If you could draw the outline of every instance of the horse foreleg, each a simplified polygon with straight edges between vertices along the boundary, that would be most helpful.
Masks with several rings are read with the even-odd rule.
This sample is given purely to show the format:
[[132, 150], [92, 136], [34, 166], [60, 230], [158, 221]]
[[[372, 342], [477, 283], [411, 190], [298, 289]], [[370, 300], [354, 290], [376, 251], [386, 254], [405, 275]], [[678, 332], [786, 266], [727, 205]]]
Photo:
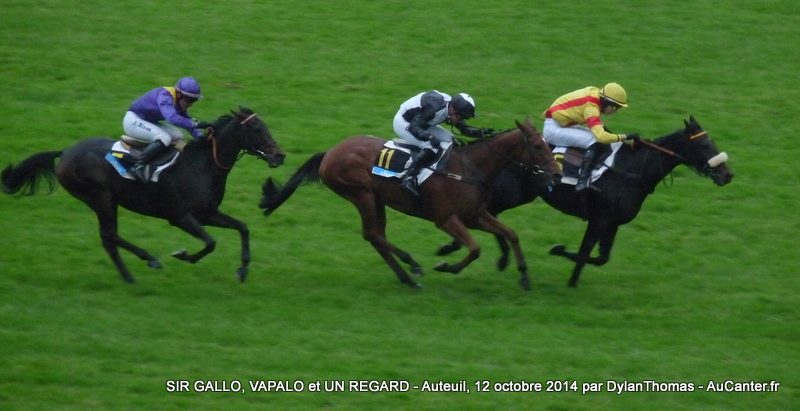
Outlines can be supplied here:
[[435, 255], [440, 256], [446, 256], [461, 249], [461, 245], [458, 241], [454, 240], [450, 243], [440, 246]]
[[189, 254], [185, 249], [174, 252], [172, 256], [180, 260], [194, 263], [213, 251], [215, 248], [216, 242], [202, 227], [200, 223], [191, 215], [188, 214], [177, 220], [170, 221], [170, 224], [203, 241], [205, 245], [200, 251], [194, 254]]
[[494, 234], [500, 243], [502, 249], [505, 247], [506, 251], [510, 242], [511, 248], [514, 252], [520, 276], [519, 285], [523, 290], [530, 291], [530, 281], [527, 270], [527, 265], [519, 243], [519, 239], [514, 230], [500, 222], [496, 217], [487, 212], [478, 218], [475, 223], [476, 228], [489, 233]]
[[435, 268], [436, 271], [445, 272], [456, 274], [460, 273], [464, 268], [479, 257], [481, 249], [479, 245], [469, 233], [468, 229], [458, 216], [454, 214], [442, 222], [437, 223], [437, 227], [448, 234], [458, 243], [466, 247], [469, 251], [467, 256], [457, 263], [452, 265], [445, 262], [438, 264]]
[[496, 235], [495, 237], [501, 252], [501, 255], [497, 262], [497, 266], [498, 270], [503, 271], [507, 268], [509, 261], [509, 254], [510, 248], [508, 244], [502, 236]]
[[[600, 239], [607, 230], [606, 224], [595, 220], [590, 220], [588, 224], [580, 247], [577, 253], [568, 252], [563, 245], [558, 245], [552, 248], [550, 252], [553, 255], [558, 255], [567, 258], [575, 263], [568, 285], [571, 287], [577, 287], [578, 280], [583, 268], [587, 263], [597, 265], [603, 265], [607, 260], [608, 254], [603, 261], [603, 256], [596, 258], [591, 258], [591, 252]], [[610, 252], [610, 244], [608, 250]], [[616, 232], [616, 227], [613, 231]]]
[[249, 263], [251, 258], [250, 252], [249, 235], [249, 230], [245, 223], [221, 212], [217, 211], [217, 213], [202, 221], [203, 225], [208, 225], [216, 227], [234, 229], [239, 232], [241, 240], [241, 265], [237, 270], [237, 277], [241, 283], [247, 279]]
[[[510, 248], [505, 240], [502, 236], [497, 235], [495, 236], [502, 255], [498, 258], [497, 265], [498, 270], [502, 271], [506, 269], [508, 265]], [[446, 256], [461, 249], [462, 245], [458, 241], [454, 240], [450, 243], [440, 246], [436, 253], [437, 256]]]

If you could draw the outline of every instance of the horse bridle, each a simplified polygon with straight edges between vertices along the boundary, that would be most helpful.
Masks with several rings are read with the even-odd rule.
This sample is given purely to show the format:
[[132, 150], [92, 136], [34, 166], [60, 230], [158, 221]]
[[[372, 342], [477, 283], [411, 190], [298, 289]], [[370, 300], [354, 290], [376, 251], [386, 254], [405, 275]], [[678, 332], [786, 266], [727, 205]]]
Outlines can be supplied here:
[[[673, 151], [646, 140], [638, 140], [638, 142], [648, 147], [674, 157], [678, 159], [680, 163], [685, 165], [692, 169], [699, 175], [709, 177], [713, 177], [715, 172], [714, 168], [727, 160], [727, 154], [722, 152], [707, 160], [701, 165], [692, 164], [687, 158]], [[707, 136], [707, 131], [701, 131], [688, 137], [690, 141], [700, 137]]]
[[[539, 175], [547, 173], [541, 166], [537, 164], [529, 165], [525, 164], [506, 155], [502, 153], [492, 146], [491, 140], [486, 140], [488, 146], [496, 153], [503, 157], [515, 166], [527, 171], [529, 171], [534, 175]], [[533, 150], [525, 132], [520, 129], [521, 134], [524, 148], [528, 150], [533, 159]]]
[[[243, 149], [243, 152], [238, 154], [236, 160], [234, 160], [234, 164], [246, 153], [261, 159], [266, 159], [267, 155], [261, 150], [256, 149], [254, 145], [250, 141], [249, 135], [245, 134], [245, 143], [248, 147]], [[215, 163], [220, 169], [227, 170], [231, 169], [234, 165], [228, 166], [224, 166], [219, 162], [217, 154], [217, 143], [214, 131], [213, 131], [208, 135], [208, 139], [212, 141], [212, 156]], [[240, 122], [240, 126], [246, 126], [249, 121], [254, 118], [258, 118], [257, 113], [251, 114]]]

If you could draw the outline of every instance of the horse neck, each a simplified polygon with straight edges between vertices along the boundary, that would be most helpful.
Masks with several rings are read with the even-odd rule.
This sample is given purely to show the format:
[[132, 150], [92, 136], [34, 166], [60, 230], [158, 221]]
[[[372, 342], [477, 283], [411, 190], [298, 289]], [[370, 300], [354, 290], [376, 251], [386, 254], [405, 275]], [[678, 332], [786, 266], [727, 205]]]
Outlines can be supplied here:
[[217, 142], [216, 155], [214, 154], [215, 150], [212, 142], [208, 141], [208, 145], [196, 146], [191, 144], [184, 149], [184, 155], [188, 163], [197, 168], [197, 172], [204, 173], [210, 173], [214, 175], [225, 177], [229, 174], [238, 157], [238, 151], [221, 148], [219, 142]]
[[[665, 153], [659, 150], [644, 146], [633, 151], [631, 164], [625, 171], [637, 174], [641, 176], [641, 183], [652, 190], [657, 185], [679, 165], [680, 161], [676, 156]], [[674, 152], [678, 152], [681, 149], [680, 142], [682, 135], [682, 129], [673, 133], [655, 139], [653, 143]]]
[[514, 160], [519, 157], [522, 150], [523, 137], [522, 133], [518, 128], [509, 132], [501, 134], [486, 140], [467, 146], [462, 153], [471, 162], [482, 172], [486, 180], [490, 182], [494, 180], [504, 168]]
[[232, 128], [237, 127], [236, 123], [236, 117], [231, 117], [229, 123], [220, 127], [221, 132], [219, 136], [215, 136], [213, 140], [209, 140], [210, 145], [209, 150], [210, 159], [216, 168], [224, 170], [226, 175], [238, 159], [242, 148], [236, 143], [237, 139], [233, 135], [238, 132]]

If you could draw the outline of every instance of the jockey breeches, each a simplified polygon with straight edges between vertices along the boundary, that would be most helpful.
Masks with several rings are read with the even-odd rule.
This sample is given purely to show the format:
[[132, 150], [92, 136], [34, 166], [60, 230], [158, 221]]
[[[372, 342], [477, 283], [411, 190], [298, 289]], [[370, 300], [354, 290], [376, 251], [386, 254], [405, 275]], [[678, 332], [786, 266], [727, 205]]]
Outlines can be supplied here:
[[[408, 131], [409, 122], [404, 119], [401, 114], [395, 116], [393, 124], [394, 130], [397, 135], [406, 142], [424, 149], [432, 149], [433, 145], [429, 142], [420, 140]], [[452, 142], [454, 138], [452, 133], [438, 125], [427, 127], [426, 131], [432, 135], [439, 143]]]
[[180, 128], [164, 123], [152, 123], [142, 119], [135, 113], [128, 111], [123, 120], [123, 129], [126, 135], [135, 139], [147, 142], [153, 142], [159, 139], [167, 146], [183, 139], [183, 133]]
[[546, 118], [544, 122], [542, 135], [545, 141], [552, 145], [583, 148], [587, 148], [597, 142], [596, 138], [589, 128], [581, 126], [570, 126], [566, 127], [562, 126], [555, 120], [551, 118]]

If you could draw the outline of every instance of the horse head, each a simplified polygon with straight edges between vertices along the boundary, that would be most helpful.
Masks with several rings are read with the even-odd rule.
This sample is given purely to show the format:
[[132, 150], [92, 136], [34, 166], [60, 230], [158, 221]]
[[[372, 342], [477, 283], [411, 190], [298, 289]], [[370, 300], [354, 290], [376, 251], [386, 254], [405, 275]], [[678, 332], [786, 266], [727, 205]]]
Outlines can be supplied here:
[[283, 164], [286, 155], [272, 136], [267, 126], [256, 113], [246, 107], [240, 107], [237, 111], [231, 110], [232, 116], [224, 116], [212, 125], [215, 134], [222, 141], [236, 141], [236, 149], [237, 153], [241, 151], [259, 158], [267, 162], [270, 168], [274, 168]]
[[561, 183], [562, 171], [558, 165], [550, 148], [528, 116], [524, 124], [515, 120], [518, 129], [522, 132], [523, 136], [525, 149], [519, 161], [525, 165], [531, 164], [533, 166], [526, 166], [535, 175], [546, 177], [546, 186], [553, 186]]
[[719, 152], [714, 142], [708, 134], [691, 115], [689, 121], [684, 120], [685, 126], [682, 135], [684, 142], [678, 152], [682, 157], [682, 161], [687, 165], [694, 169], [698, 174], [711, 178], [717, 186], [723, 186], [731, 182], [734, 175], [726, 163], [728, 158], [727, 154], [723, 152]]

